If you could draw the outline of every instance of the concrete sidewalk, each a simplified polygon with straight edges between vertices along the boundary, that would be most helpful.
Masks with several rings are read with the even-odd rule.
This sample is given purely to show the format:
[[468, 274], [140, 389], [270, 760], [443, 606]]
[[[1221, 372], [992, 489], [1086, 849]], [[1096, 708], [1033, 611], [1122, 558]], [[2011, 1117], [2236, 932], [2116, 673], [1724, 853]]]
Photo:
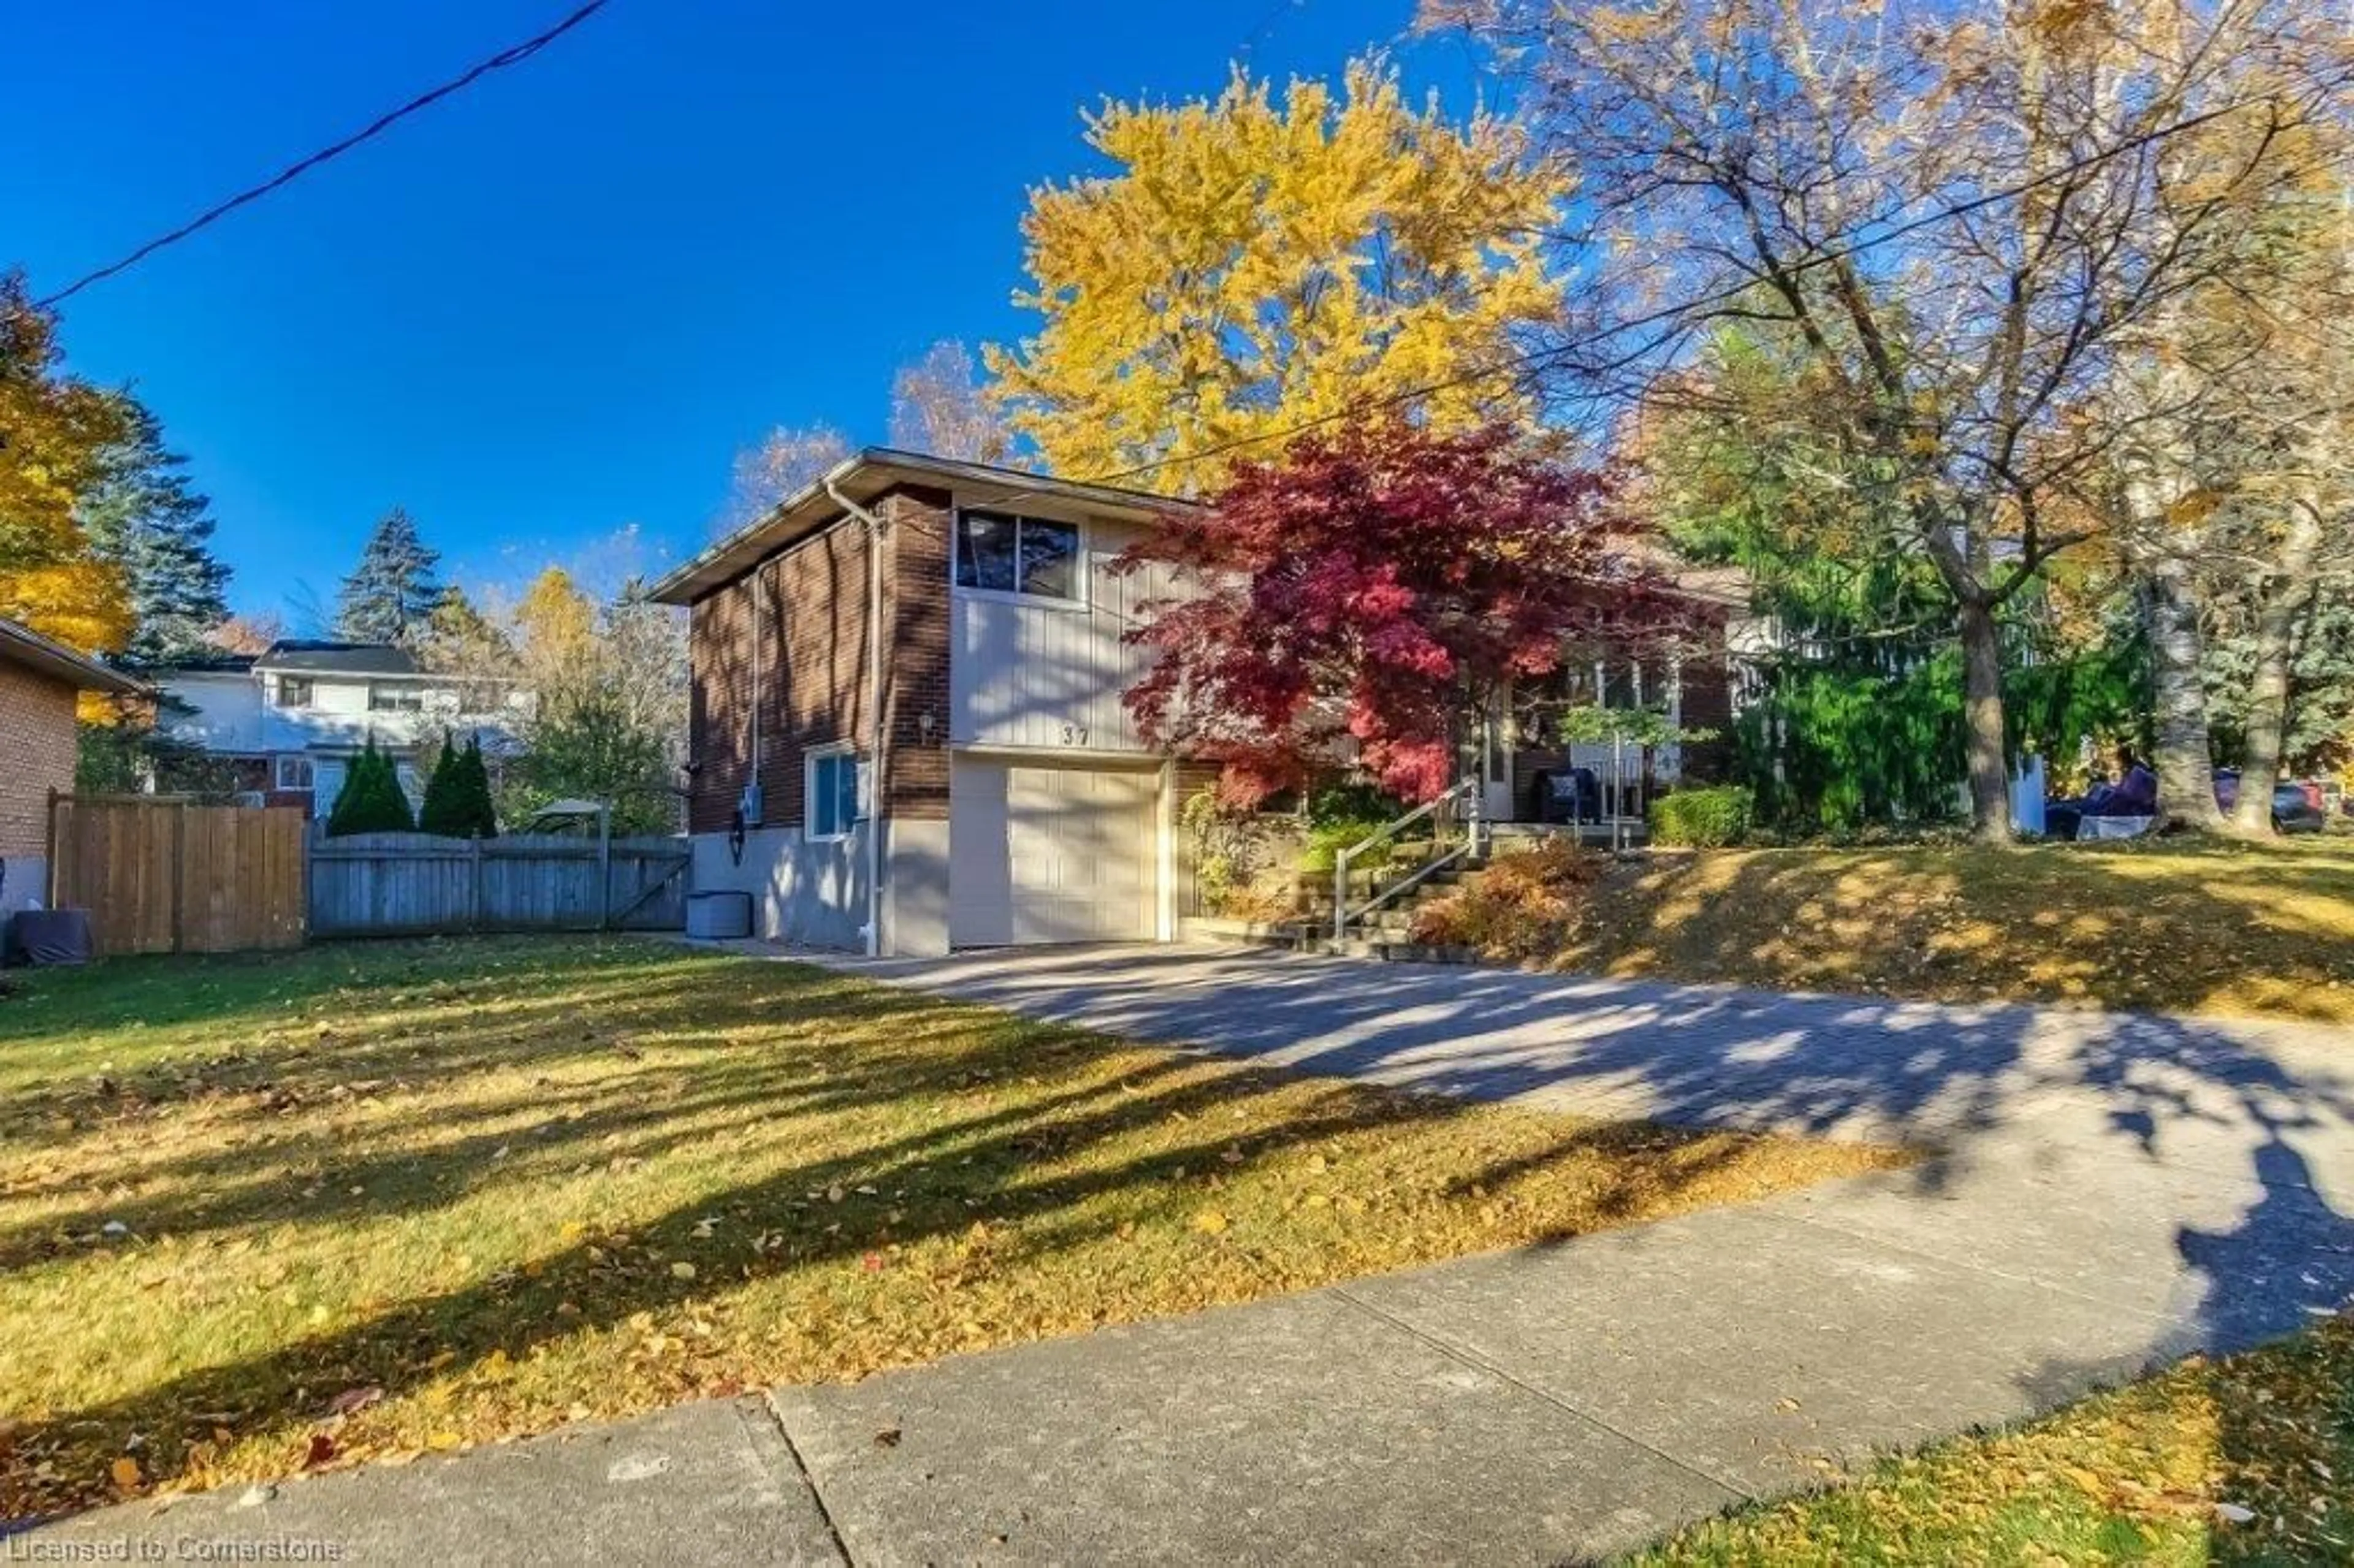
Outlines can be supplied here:
[[878, 977], [1147, 1038], [1202, 1044], [1397, 1084], [1595, 1112], [1848, 1135], [1935, 1137], [1944, 1152], [1920, 1168], [1520, 1252], [1474, 1258], [1252, 1305], [965, 1358], [843, 1387], [801, 1388], [450, 1460], [293, 1484], [248, 1508], [235, 1493], [87, 1515], [43, 1533], [63, 1541], [281, 1536], [345, 1540], [358, 1560], [1025, 1562], [1581, 1560], [1617, 1552], [1718, 1508], [1829, 1478], [1873, 1450], [2020, 1417], [2191, 1349], [2240, 1347], [2345, 1305], [2354, 1286], [2354, 1040], [2346, 1032], [2009, 1008], [1949, 1008], [1182, 949], [1098, 949], [860, 967]]

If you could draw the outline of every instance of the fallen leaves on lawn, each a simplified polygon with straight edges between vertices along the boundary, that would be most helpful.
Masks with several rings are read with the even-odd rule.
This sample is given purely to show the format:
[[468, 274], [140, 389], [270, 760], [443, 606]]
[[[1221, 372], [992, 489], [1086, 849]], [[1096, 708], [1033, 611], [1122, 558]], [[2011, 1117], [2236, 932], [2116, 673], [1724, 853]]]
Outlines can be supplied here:
[[[850, 1378], [950, 1354], [1240, 1300], [1898, 1163], [1891, 1152], [1710, 1134], [1631, 1138], [1541, 1112], [1418, 1097], [1143, 1048], [790, 966], [725, 962], [632, 942], [493, 940], [315, 949], [205, 971], [212, 1000], [186, 1006], [186, 963], [111, 966], [101, 986], [67, 976], [33, 1048], [0, 1054], [0, 1123], [20, 1118], [33, 1139], [0, 1141], [0, 1235], [89, 1231], [121, 1213], [143, 1234], [37, 1260], [0, 1304], [0, 1360], [19, 1427], [0, 1441], [0, 1516], [56, 1510], [124, 1495], [115, 1461], [133, 1459], [143, 1490], [388, 1461], [774, 1383]], [[248, 1054], [204, 1093], [175, 1085], [165, 1065], [217, 1057], [226, 1038]], [[287, 1017], [317, 1009], [339, 1019], [333, 1048], [289, 1045]], [[106, 1117], [75, 1108], [101, 1075], [122, 1086]], [[635, 1042], [642, 1065], [578, 1034]]]

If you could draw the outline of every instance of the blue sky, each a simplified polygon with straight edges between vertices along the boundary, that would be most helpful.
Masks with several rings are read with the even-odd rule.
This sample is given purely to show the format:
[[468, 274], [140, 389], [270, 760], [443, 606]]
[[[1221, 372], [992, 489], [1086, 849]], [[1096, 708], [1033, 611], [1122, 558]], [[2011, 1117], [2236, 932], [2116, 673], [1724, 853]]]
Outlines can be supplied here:
[[[773, 425], [831, 421], [856, 440], [882, 439], [892, 370], [939, 337], [1006, 341], [1031, 324], [1009, 302], [1021, 279], [1018, 222], [1028, 185], [1089, 171], [1078, 113], [1102, 98], [1213, 93], [1240, 50], [1265, 74], [1333, 75], [1353, 51], [1402, 39], [1413, 0], [1051, 0], [818, 6], [752, 0], [619, 0], [553, 47], [67, 304], [61, 335], [74, 370], [137, 385], [212, 498], [239, 609], [279, 611], [300, 583], [330, 596], [371, 522], [393, 503], [408, 505], [457, 580], [505, 580], [637, 523], [653, 559], [692, 551], [725, 497], [732, 453]], [[0, 266], [23, 265], [44, 293], [565, 13], [567, 0], [422, 0], [377, 5], [136, 1], [31, 8], [10, 21], [11, 50], [42, 69], [16, 73], [0, 116]], [[1467, 109], [1475, 87], [1461, 45], [1444, 39], [1400, 48], [1409, 81]]]

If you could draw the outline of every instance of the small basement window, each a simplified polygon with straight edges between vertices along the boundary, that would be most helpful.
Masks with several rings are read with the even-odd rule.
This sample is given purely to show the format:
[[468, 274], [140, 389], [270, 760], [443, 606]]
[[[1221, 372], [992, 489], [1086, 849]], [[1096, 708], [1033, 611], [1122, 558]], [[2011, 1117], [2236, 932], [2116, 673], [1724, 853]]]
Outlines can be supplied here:
[[836, 840], [847, 837], [861, 814], [861, 771], [855, 753], [846, 747], [833, 747], [810, 753], [805, 762], [806, 835], [811, 841]]
[[1076, 524], [980, 511], [969, 511], [959, 514], [955, 582], [961, 588], [1075, 601], [1081, 598], [1079, 571], [1080, 531]]

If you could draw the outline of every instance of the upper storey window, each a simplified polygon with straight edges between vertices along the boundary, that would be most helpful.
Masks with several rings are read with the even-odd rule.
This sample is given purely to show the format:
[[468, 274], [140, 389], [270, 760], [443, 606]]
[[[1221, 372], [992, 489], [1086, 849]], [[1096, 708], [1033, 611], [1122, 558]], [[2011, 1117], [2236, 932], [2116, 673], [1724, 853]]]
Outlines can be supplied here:
[[980, 511], [966, 511], [958, 516], [955, 581], [961, 588], [1071, 601], [1080, 599], [1080, 530], [1076, 524]]

